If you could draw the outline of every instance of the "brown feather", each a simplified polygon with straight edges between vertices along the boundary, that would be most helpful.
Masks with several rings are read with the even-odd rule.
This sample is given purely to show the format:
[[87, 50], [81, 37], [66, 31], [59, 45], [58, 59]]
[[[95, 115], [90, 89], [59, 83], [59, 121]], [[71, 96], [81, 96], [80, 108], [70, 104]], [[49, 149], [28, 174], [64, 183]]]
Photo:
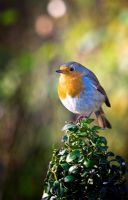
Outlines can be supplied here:
[[111, 107], [111, 105], [106, 93], [102, 86], [100, 84], [97, 86], [97, 90], [102, 93], [105, 97], [105, 104], [109, 107]]
[[97, 90], [104, 95], [105, 99], [105, 104], [109, 107], [111, 107], [111, 105], [106, 93], [102, 86], [100, 84], [97, 78], [94, 73], [89, 70], [88, 71], [88, 75], [87, 73], [88, 79], [89, 77], [92, 81]]
[[105, 116], [104, 112], [102, 108], [99, 109], [99, 110], [95, 112], [95, 113], [97, 120], [98, 123], [100, 127], [105, 128], [110, 128], [111, 130], [112, 127], [110, 123], [106, 117]]

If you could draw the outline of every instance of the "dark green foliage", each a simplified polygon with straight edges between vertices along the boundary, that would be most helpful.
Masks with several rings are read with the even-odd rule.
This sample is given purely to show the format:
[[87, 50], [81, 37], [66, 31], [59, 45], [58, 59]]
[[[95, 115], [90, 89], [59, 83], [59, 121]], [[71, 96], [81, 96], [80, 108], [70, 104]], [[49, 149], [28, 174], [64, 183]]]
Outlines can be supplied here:
[[92, 119], [83, 119], [81, 122], [76, 124], [72, 123], [66, 124], [63, 129], [65, 133], [62, 140], [63, 145], [60, 149], [54, 150], [52, 159], [49, 165], [47, 176], [45, 182], [44, 193], [43, 200], [50, 200], [55, 199], [59, 200], [63, 199], [68, 200], [97, 200], [120, 199], [127, 199], [127, 194], [125, 186], [125, 178], [124, 176], [126, 172], [125, 161], [121, 156], [116, 156], [108, 150], [107, 141], [105, 137], [97, 135], [101, 127], [95, 126], [91, 126]]

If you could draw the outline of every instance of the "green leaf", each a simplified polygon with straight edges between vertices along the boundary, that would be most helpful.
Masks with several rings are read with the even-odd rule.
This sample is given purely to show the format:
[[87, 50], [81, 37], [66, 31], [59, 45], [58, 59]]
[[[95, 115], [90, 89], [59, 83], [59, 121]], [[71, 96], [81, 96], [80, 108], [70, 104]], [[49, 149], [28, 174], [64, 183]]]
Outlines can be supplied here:
[[84, 158], [83, 154], [81, 157], [80, 155], [80, 160], [79, 158], [78, 163], [83, 163]]
[[102, 129], [100, 128], [102, 127], [97, 126], [93, 126], [92, 129], [92, 131], [97, 132]]
[[87, 125], [85, 125], [81, 127], [80, 130], [81, 134], [82, 132], [87, 135], [88, 135], [87, 130], [88, 129]]
[[68, 170], [70, 166], [68, 163], [65, 163], [61, 164], [61, 166], [65, 171], [69, 171]]
[[81, 129], [79, 130], [83, 131], [87, 131], [87, 129], [88, 129], [90, 124], [95, 120], [93, 119], [89, 119], [91, 118], [86, 119], [88, 118], [83, 118], [81, 122]]
[[82, 131], [81, 133], [81, 130], [77, 132], [77, 135], [85, 137], [86, 135], [87, 137], [87, 133], [84, 131], [85, 132]]
[[71, 175], [69, 175], [65, 177], [64, 180], [66, 182], [73, 182], [75, 179], [75, 177]]
[[115, 159], [111, 159], [113, 160], [110, 160], [110, 168], [111, 166], [114, 170], [119, 168], [120, 167], [120, 163]]
[[65, 162], [66, 156], [64, 155], [60, 157], [60, 162]]
[[84, 171], [84, 174], [83, 172], [81, 176], [84, 177], [88, 175], [90, 173], [88, 171]]
[[78, 129], [78, 128], [75, 124], [71, 123], [67, 124], [62, 128], [62, 131], [64, 131], [68, 130], [76, 132]]
[[121, 156], [117, 155], [115, 158], [120, 164], [125, 163], [125, 161]]
[[44, 200], [56, 200], [56, 196], [50, 196], [50, 199], [49, 198], [47, 199], [42, 199]]
[[92, 136], [92, 142], [96, 144], [97, 140], [99, 136], [94, 134]]
[[67, 142], [68, 140], [68, 136], [66, 135], [64, 135], [62, 139], [62, 142]]
[[77, 150], [74, 150], [70, 153], [68, 155], [66, 159], [66, 162], [70, 163], [71, 162], [75, 160], [75, 159], [80, 157], [80, 151], [76, 149]]
[[99, 146], [97, 147], [98, 151], [101, 151], [97, 153], [100, 153], [101, 152], [102, 154], [107, 151], [108, 147], [109, 146]]
[[93, 167], [96, 163], [96, 161], [94, 160], [86, 159], [83, 164], [85, 165], [85, 167], [89, 168]]
[[107, 156], [113, 157], [114, 155], [114, 153], [113, 152], [109, 152], [108, 151]]
[[61, 156], [65, 154], [66, 150], [67, 149], [61, 149], [58, 154], [58, 155], [62, 155]]
[[49, 193], [50, 189], [50, 184], [51, 183], [47, 182], [44, 187], [45, 188], [44, 192], [45, 190], [45, 193]]
[[59, 185], [59, 181], [55, 181], [53, 184], [54, 187], [58, 187]]
[[65, 188], [62, 187], [62, 184], [60, 184], [60, 197], [64, 197], [63, 196], [65, 192]]
[[75, 166], [71, 166], [69, 169], [69, 172], [75, 174], [78, 170], [78, 166], [77, 165], [73, 165]]
[[94, 120], [95, 119], [88, 118], [87, 117], [85, 122], [88, 124], [91, 124]]
[[108, 164], [108, 161], [107, 160], [103, 158], [102, 160], [102, 158], [99, 160], [99, 164], [104, 165]]
[[44, 200], [45, 200], [49, 199], [49, 195], [48, 194], [44, 192], [42, 198]]
[[97, 142], [97, 146], [98, 145], [102, 144], [107, 145], [107, 141], [105, 137], [100, 136], [97, 140], [96, 144]]
[[52, 191], [58, 193], [60, 188], [60, 184], [59, 181], [55, 181], [53, 184], [53, 186]]

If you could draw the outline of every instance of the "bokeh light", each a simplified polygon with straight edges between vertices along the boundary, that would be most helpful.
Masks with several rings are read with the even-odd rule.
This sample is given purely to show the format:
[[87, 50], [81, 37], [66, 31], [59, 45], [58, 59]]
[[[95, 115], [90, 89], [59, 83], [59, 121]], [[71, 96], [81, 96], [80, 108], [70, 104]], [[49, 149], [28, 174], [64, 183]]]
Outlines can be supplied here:
[[47, 10], [49, 14], [50, 15], [55, 18], [58, 18], [63, 16], [64, 14], [65, 16], [66, 10], [66, 5], [64, 1], [62, 0], [52, 0], [48, 3]]
[[48, 36], [52, 34], [53, 30], [54, 26], [53, 28], [53, 23], [49, 16], [45, 15], [40, 15], [42, 16], [38, 16], [35, 23], [35, 29], [37, 34], [41, 36]]

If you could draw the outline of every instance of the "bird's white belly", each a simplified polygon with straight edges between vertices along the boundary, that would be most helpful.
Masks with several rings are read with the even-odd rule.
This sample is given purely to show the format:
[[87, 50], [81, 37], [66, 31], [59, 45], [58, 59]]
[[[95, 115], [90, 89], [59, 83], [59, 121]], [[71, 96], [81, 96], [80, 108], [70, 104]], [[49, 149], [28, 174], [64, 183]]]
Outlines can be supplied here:
[[98, 91], [94, 88], [92, 89], [87, 91], [83, 91], [80, 95], [81, 96], [76, 97], [72, 97], [67, 94], [65, 99], [60, 99], [63, 105], [70, 111], [77, 114], [88, 114], [92, 112], [94, 112], [99, 109], [99, 108], [102, 104], [104, 101], [104, 96]]

